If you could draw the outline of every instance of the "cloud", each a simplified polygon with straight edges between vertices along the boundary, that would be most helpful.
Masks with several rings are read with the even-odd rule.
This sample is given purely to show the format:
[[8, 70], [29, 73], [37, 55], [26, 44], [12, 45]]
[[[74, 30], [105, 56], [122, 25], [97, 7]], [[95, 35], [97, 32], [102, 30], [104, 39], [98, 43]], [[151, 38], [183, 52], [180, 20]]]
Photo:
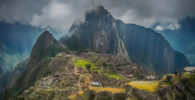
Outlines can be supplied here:
[[60, 0], [51, 0], [51, 1], [47, 6], [43, 7], [41, 13], [39, 14], [35, 14], [32, 18], [31, 25], [45, 27], [50, 26], [48, 27], [57, 28], [63, 30], [68, 30], [72, 23], [74, 23], [75, 20], [81, 20], [85, 19], [83, 18], [86, 11], [93, 8], [91, 1], [85, 0], [76, 0], [72, 1], [68, 0], [64, 1]]
[[[128, 23], [132, 23], [140, 25], [147, 27], [150, 27], [158, 23], [159, 25], [160, 23], [161, 27], [166, 27], [166, 28], [175, 29], [179, 28], [178, 26], [178, 22], [183, 19], [187, 17], [195, 17], [195, 1], [193, 0], [146, 0], [145, 2], [141, 0], [125, 0], [124, 2], [120, 1], [110, 0], [108, 1], [113, 3], [106, 3], [105, 2], [106, 6], [111, 7], [108, 9], [111, 9], [113, 15], [118, 18]], [[165, 24], [169, 24], [169, 28], [168, 26], [167, 28]], [[113, 5], [115, 5], [115, 8], [113, 8]]]
[[28, 23], [32, 20], [32, 16], [37, 13], [37, 14], [42, 12], [39, 11], [51, 1], [47, 0], [39, 0], [38, 2], [34, 0], [0, 0], [0, 20], [2, 20], [6, 22], [13, 23], [17, 22], [19, 23], [26, 24], [30, 24]]
[[161, 26], [159, 25], [155, 27], [155, 30], [162, 31], [165, 29]]
[[171, 30], [176, 30], [181, 27], [180, 26], [178, 23], [163, 23], [165, 24], [160, 24], [156, 26], [155, 27], [154, 29], [158, 31]]
[[145, 0], [147, 1], [139, 0], [41, 0], [37, 1], [33, 0], [0, 0], [0, 20], [12, 23], [19, 22], [17, 23], [31, 24], [29, 25], [44, 27], [49, 26], [55, 28], [67, 30], [76, 19], [82, 20], [85, 12], [88, 10], [93, 8], [98, 5], [102, 5], [112, 13], [114, 17], [122, 20], [126, 23], [131, 23], [147, 27], [151, 27], [158, 23], [162, 28], [174, 30], [179, 28], [178, 22], [183, 19], [187, 17], [195, 17], [195, 0]]
[[[67, 23], [71, 23], [70, 20], [65, 20], [65, 18], [70, 19], [70, 18], [73, 19], [69, 16], [72, 15], [72, 9], [70, 5], [69, 4], [61, 3], [57, 1], [55, 1], [53, 0], [49, 5], [45, 6], [42, 10], [42, 14], [36, 14], [33, 16], [31, 24], [35, 26], [40, 26], [45, 27], [49, 25], [50, 27], [54, 27], [55, 29], [55, 27], [63, 29], [64, 28], [69, 27], [69, 24]], [[73, 17], [74, 19], [74, 16]]]
[[4, 72], [6, 72], [14, 69], [16, 65], [20, 63], [22, 61], [28, 58], [30, 53], [29, 52], [27, 49], [26, 51], [22, 53], [17, 53], [19, 52], [12, 54], [10, 54], [3, 51], [0, 51], [0, 63], [1, 61], [0, 66], [2, 66], [3, 73]]

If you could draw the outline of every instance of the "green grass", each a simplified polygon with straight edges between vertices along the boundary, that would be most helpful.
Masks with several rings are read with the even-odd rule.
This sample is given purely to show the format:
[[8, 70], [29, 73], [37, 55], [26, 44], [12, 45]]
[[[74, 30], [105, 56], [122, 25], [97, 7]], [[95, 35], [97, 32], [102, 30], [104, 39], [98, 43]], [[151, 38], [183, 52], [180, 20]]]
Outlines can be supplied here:
[[105, 73], [103, 74], [109, 77], [109, 78], [113, 78], [118, 80], [119, 79], [123, 79], [125, 78], [117, 74], [109, 74]]
[[[82, 68], [87, 69], [86, 66], [87, 68], [87, 64], [90, 64], [91, 66], [90, 70], [91, 68], [91, 70], [95, 70], [99, 72], [99, 73], [103, 73], [103, 71], [98, 68], [95, 64], [89, 61], [85, 60], [81, 59], [83, 60], [77, 60], [74, 62], [74, 66], [80, 67], [84, 67]], [[109, 78], [113, 78], [119, 80], [117, 79], [121, 79], [125, 78], [117, 74], [111, 74], [105, 73], [103, 74], [109, 77]]]
[[121, 88], [117, 88], [105, 87], [95, 87], [91, 86], [90, 88], [89, 86], [89, 89], [94, 91], [97, 92], [108, 91], [114, 93], [125, 93], [125, 89]]
[[88, 67], [85, 65], [90, 64], [91, 66], [91, 68], [89, 69], [93, 70], [97, 70], [98, 69], [95, 65], [94, 63], [93, 65], [93, 63], [86, 60], [76, 60], [78, 61], [74, 62], [74, 66], [86, 68], [85, 69], [88, 69], [85, 67]]
[[190, 73], [192, 74], [189, 73], [189, 75], [187, 72], [183, 72], [182, 75], [182, 77], [189, 79], [190, 83], [195, 84], [195, 74]]
[[188, 74], [187, 72], [183, 72], [182, 75], [182, 77], [186, 78], [191, 79], [195, 78], [195, 74], [189, 74], [191, 73]]
[[127, 97], [129, 98], [126, 98], [126, 100], [139, 100], [139, 99], [131, 97]]

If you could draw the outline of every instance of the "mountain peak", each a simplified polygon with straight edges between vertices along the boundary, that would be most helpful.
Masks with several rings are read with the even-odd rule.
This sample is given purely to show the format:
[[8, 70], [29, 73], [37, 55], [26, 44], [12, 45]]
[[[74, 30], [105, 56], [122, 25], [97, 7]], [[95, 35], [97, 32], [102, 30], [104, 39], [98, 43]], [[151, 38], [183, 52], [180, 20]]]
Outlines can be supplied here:
[[106, 10], [102, 5], [100, 5], [96, 7], [96, 10], [100, 11], [104, 11], [108, 12], [107, 8]]
[[43, 32], [39, 37], [40, 38], [46, 38], [44, 37], [50, 38], [54, 38], [52, 34], [47, 30]]
[[101, 6], [97, 6], [96, 8], [86, 12], [85, 19], [86, 21], [97, 20], [98, 18], [102, 18], [113, 19], [113, 18], [110, 12], [102, 6], [100, 5]]
[[47, 30], [42, 33], [43, 34], [52, 34]]
[[37, 40], [32, 50], [31, 56], [30, 57], [30, 61], [34, 60], [32, 61], [34, 62], [35, 60], [35, 62], [40, 60], [40, 59], [46, 55], [47, 51], [48, 48], [55, 43], [57, 43], [57, 41], [49, 31], [46, 31], [42, 33]]

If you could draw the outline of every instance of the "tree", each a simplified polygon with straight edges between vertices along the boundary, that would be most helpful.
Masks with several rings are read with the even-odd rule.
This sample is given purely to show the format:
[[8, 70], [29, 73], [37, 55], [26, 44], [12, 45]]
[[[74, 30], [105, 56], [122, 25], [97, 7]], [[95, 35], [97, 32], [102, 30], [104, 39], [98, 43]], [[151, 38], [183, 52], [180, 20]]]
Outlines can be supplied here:
[[86, 67], [88, 71], [90, 71], [91, 65], [90, 64], [86, 64]]

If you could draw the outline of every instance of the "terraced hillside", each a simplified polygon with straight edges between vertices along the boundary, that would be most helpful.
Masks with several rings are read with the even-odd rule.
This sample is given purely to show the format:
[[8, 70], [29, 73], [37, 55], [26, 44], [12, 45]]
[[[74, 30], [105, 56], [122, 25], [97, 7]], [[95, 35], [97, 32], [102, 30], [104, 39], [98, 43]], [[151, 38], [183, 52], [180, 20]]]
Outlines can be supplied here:
[[[140, 65], [129, 62], [127, 60], [117, 56], [106, 54], [95, 53], [91, 52], [85, 53], [63, 53], [63, 52], [58, 54], [54, 57], [45, 58], [42, 62], [38, 63], [42, 66], [37, 71], [32, 73], [38, 73], [34, 76], [30, 78], [36, 78], [36, 80], [32, 83], [30, 84], [34, 84], [17, 94], [15, 94], [18, 98], [33, 99], [41, 98], [45, 99], [45, 97], [49, 97], [53, 95], [55, 96], [51, 98], [65, 97], [63, 96], [67, 97], [71, 94], [76, 93], [79, 91], [84, 89], [84, 90], [88, 88], [89, 84], [87, 86], [87, 78], [89, 82], [97, 82], [101, 84], [101, 86], [106, 87], [124, 88], [126, 83], [127, 79], [147, 79], [144, 77], [152, 74], [155, 75], [154, 73], [149, 71]], [[86, 69], [87, 65], [91, 66], [90, 70]]]

